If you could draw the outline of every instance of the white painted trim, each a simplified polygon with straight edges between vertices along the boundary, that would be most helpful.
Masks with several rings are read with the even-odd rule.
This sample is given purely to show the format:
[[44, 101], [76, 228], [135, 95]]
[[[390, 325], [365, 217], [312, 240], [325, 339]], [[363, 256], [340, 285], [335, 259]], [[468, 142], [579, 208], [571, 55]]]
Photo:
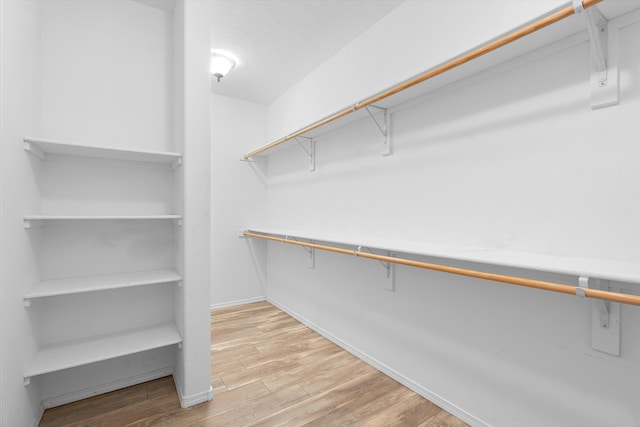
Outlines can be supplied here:
[[174, 381], [177, 392], [180, 402], [181, 408], [188, 408], [204, 402], [211, 401], [214, 395], [213, 388], [210, 384], [208, 391], [199, 393], [189, 396], [185, 396], [180, 386], [178, 381], [176, 381], [174, 376]]
[[456, 417], [473, 426], [482, 427], [490, 427], [489, 425], [456, 405], [401, 374], [395, 370], [344, 341], [310, 321], [303, 316], [293, 310], [270, 297], [267, 297], [267, 301], [277, 307], [316, 332], [333, 342], [362, 360], [400, 383], [428, 400], [439, 406]]
[[44, 409], [51, 408], [109, 392], [116, 390], [150, 381], [173, 374], [173, 365], [160, 369], [126, 378], [112, 382], [107, 383], [54, 397], [43, 400], [42, 405]]
[[264, 296], [255, 297], [239, 300], [232, 301], [210, 305], [210, 311], [226, 308], [233, 307], [253, 303], [266, 301], [268, 299]]
[[[36, 417], [34, 419], [34, 423], [31, 425], [34, 427], [38, 427], [43, 416], [45, 410], [44, 401], [42, 401], [38, 409], [38, 413]], [[0, 419], [0, 423], [1, 425], [1, 421]]]

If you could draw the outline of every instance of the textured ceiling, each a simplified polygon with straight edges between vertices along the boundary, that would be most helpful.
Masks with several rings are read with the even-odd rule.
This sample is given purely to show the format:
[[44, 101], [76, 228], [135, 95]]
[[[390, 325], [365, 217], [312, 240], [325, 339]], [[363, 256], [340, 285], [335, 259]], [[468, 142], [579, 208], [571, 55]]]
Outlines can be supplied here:
[[239, 57], [241, 63], [218, 83], [213, 80], [212, 89], [215, 93], [262, 104], [268, 104], [400, 4], [404, 0], [212, 0], [213, 24], [212, 47], [231, 51]]

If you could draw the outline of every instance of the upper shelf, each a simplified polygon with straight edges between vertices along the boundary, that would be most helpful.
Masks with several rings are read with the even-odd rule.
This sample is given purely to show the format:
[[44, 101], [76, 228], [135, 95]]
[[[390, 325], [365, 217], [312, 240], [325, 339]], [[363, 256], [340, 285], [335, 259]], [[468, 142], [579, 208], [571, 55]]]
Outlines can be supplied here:
[[161, 152], [137, 150], [132, 150], [90, 146], [30, 137], [24, 137], [24, 148], [42, 160], [45, 160], [47, 154], [54, 154], [83, 157], [97, 158], [102, 159], [132, 161], [171, 165], [175, 167], [182, 163], [182, 154], [173, 152]]
[[290, 230], [263, 228], [250, 228], [249, 231], [277, 236], [286, 236], [319, 242], [332, 242], [356, 248], [360, 246], [369, 248], [389, 251], [393, 253], [401, 253], [492, 265], [564, 274], [578, 277], [582, 276], [615, 281], [640, 284], [640, 267], [638, 263], [575, 257], [473, 247], [463, 247], [431, 243], [420, 241], [401, 240], [392, 238], [348, 235], [340, 235], [327, 233], [302, 232]]
[[177, 221], [178, 225], [182, 225], [182, 215], [23, 215], [24, 228], [30, 228], [34, 225], [38, 224], [42, 224], [49, 221], [93, 221], [126, 220], [145, 221], [150, 220], [159, 221], [173, 220]]
[[[602, 2], [602, 10], [606, 10], [609, 18], [625, 13], [638, 6], [638, 1], [627, 2], [623, 5], [618, 2], [598, 0], [571, 1], [552, 12], [485, 43], [479, 45], [464, 53], [454, 57], [396, 85], [376, 93], [369, 97], [346, 106], [340, 110], [279, 139], [245, 154], [242, 159], [247, 160], [272, 150], [286, 142], [301, 137], [313, 138], [322, 133], [371, 114], [385, 138], [385, 144], [382, 155], [391, 154], [387, 139], [388, 129], [373, 115], [381, 109], [388, 109], [440, 87], [488, 68], [498, 63], [509, 60], [553, 42], [584, 30], [592, 24], [585, 24], [586, 20], [575, 15], [600, 14], [594, 7], [592, 11], [582, 11]], [[553, 25], [562, 21], [564, 25]], [[369, 107], [379, 107], [370, 111]], [[611, 85], [608, 91], [617, 86]]]

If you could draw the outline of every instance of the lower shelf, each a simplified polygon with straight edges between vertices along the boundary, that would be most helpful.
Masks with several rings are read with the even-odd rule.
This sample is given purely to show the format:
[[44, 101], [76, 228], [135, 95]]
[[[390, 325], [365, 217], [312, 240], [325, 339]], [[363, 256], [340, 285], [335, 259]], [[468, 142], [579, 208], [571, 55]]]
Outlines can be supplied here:
[[528, 252], [523, 252], [489, 248], [455, 246], [416, 240], [405, 240], [380, 236], [353, 235], [277, 229], [273, 228], [260, 227], [247, 229], [258, 233], [281, 237], [285, 239], [293, 238], [316, 242], [336, 243], [348, 247], [356, 248], [360, 247], [383, 250], [398, 254], [411, 254], [460, 261], [557, 273], [580, 277], [588, 277], [622, 282], [630, 284], [640, 284], [640, 264], [636, 262], [585, 258]]
[[27, 385], [30, 377], [40, 375], [97, 362], [176, 344], [181, 343], [182, 339], [177, 327], [172, 323], [160, 325], [80, 340], [46, 346], [41, 348], [26, 366], [24, 374], [25, 382]]

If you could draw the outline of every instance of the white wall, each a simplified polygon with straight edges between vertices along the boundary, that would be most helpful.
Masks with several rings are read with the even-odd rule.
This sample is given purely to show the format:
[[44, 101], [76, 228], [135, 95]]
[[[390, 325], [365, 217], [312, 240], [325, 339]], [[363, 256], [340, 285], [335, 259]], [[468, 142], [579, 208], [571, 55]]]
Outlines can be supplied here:
[[175, 308], [178, 326], [183, 337], [182, 350], [177, 352], [177, 358], [174, 377], [182, 407], [191, 406], [213, 398], [210, 382], [210, 322], [209, 307], [211, 268], [210, 264], [211, 244], [211, 180], [210, 75], [209, 71], [210, 49], [210, 5], [208, 1], [184, 1], [176, 2], [175, 16], [176, 24], [176, 57], [180, 56], [184, 65], [176, 77], [178, 104], [182, 107], [176, 123], [180, 133], [176, 133], [177, 146], [184, 154], [184, 164], [178, 172], [178, 178], [185, 190], [178, 204], [184, 216], [183, 239], [180, 243], [178, 267], [184, 278], [183, 288], [176, 290]]
[[42, 108], [43, 122], [42, 131], [48, 138], [89, 144], [162, 151], [173, 150], [173, 110], [172, 49], [166, 48], [172, 44], [172, 14], [131, 0], [57, 0], [42, 2], [42, 83], [43, 87]]
[[35, 1], [1, 1], [0, 6], [0, 30], [1, 34], [0, 63], [0, 193], [2, 197], [0, 208], [0, 290], [1, 342], [2, 352], [0, 356], [1, 393], [0, 398], [0, 426], [31, 426], [40, 416], [40, 389], [36, 379], [32, 387], [23, 386], [23, 362], [35, 351], [36, 339], [31, 332], [29, 317], [23, 306], [22, 295], [38, 277], [37, 266], [32, 244], [22, 225], [24, 209], [35, 208], [36, 183], [30, 167], [30, 160], [22, 148], [22, 138], [25, 132], [36, 133], [40, 130], [40, 87], [39, 80], [40, 58], [40, 4]]
[[[266, 162], [247, 163], [239, 161], [245, 153], [250, 151], [263, 140], [266, 133], [266, 106], [259, 105], [215, 94], [211, 96], [212, 106], [212, 225], [211, 308], [218, 308], [266, 299], [262, 277], [258, 272], [264, 269], [264, 259], [252, 259], [253, 252], [247, 250], [247, 245], [255, 244], [255, 242], [237, 237], [239, 230], [258, 225], [264, 221], [265, 209], [266, 184], [265, 180]], [[256, 265], [256, 269], [246, 267], [252, 264]]]
[[[438, 244], [601, 259], [640, 263], [638, 232], [640, 171], [637, 167], [640, 100], [640, 23], [621, 29], [621, 105], [595, 111], [589, 109], [589, 59], [587, 42], [530, 56], [528, 62], [506, 64], [428, 95], [422, 102], [392, 114], [394, 155], [380, 158], [381, 136], [370, 121], [360, 121], [317, 138], [317, 172], [308, 173], [303, 153], [294, 146], [269, 157], [267, 185], [267, 227], [397, 238]], [[474, 424], [498, 426], [636, 426], [640, 421], [638, 382], [640, 378], [639, 309], [622, 306], [621, 358], [594, 351], [590, 346], [590, 302], [573, 297], [398, 267], [395, 292], [384, 291], [384, 269], [375, 262], [318, 251], [315, 270], [307, 268], [306, 253], [299, 248], [269, 242], [267, 253], [267, 295], [271, 300]], [[408, 56], [398, 62], [399, 74], [419, 65], [426, 50], [420, 41], [443, 38], [438, 34], [427, 37], [429, 26], [420, 26], [410, 16], [427, 16], [433, 2], [407, 2], [373, 28], [275, 102], [269, 109], [269, 134], [273, 139], [363, 95], [389, 84], [390, 74], [359, 74], [364, 83], [339, 77], [329, 70], [349, 72], [352, 63], [371, 61], [381, 44], [377, 34], [386, 34], [389, 43], [407, 47]], [[576, 277], [445, 261], [450, 264], [573, 284]], [[459, 32], [462, 45], [479, 32], [443, 12], [436, 15]], [[472, 13], [474, 21], [486, 23], [484, 8]], [[323, 79], [337, 84], [330, 89], [319, 82]], [[619, 284], [637, 293], [637, 285]]]

